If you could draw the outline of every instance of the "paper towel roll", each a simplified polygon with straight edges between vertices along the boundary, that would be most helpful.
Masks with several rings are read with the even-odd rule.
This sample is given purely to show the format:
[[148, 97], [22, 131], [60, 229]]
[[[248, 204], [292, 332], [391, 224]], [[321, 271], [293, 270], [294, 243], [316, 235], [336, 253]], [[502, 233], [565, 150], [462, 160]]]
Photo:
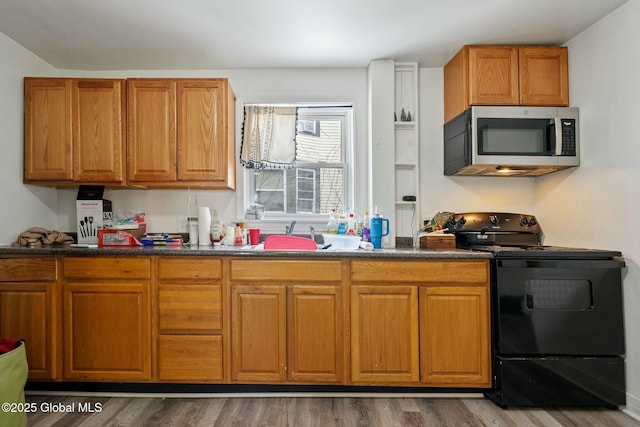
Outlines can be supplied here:
[[209, 207], [198, 207], [198, 238], [200, 246], [210, 246], [211, 244], [210, 236], [211, 216], [211, 212]]
[[359, 247], [364, 250], [371, 251], [375, 248], [371, 242], [365, 242], [361, 241], [359, 244]]

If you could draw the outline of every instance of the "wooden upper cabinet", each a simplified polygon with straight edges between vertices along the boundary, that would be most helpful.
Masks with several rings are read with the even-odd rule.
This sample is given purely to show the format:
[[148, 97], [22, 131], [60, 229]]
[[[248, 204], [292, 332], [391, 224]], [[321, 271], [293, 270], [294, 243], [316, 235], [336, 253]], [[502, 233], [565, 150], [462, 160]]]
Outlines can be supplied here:
[[568, 106], [568, 53], [566, 47], [558, 46], [464, 46], [449, 62], [444, 69], [444, 99], [445, 123], [473, 105], [521, 105], [544, 106]]
[[125, 173], [124, 169], [126, 150], [126, 103], [126, 88], [124, 80], [73, 80], [72, 85], [72, 113], [74, 161], [74, 180], [85, 182], [111, 182], [123, 184], [125, 180]]
[[518, 78], [518, 49], [513, 47], [480, 47], [469, 49], [469, 83], [470, 105], [518, 105], [520, 102]]
[[568, 91], [568, 52], [566, 47], [521, 47], [519, 51], [520, 79], [521, 105], [552, 105], [569, 106]]
[[227, 129], [227, 109], [225, 103], [227, 86], [223, 80], [191, 80], [187, 81], [179, 81], [178, 86], [178, 179], [182, 181], [215, 181], [222, 182], [227, 181], [229, 153], [229, 148], [226, 142]]
[[73, 170], [72, 155], [73, 151], [71, 117], [71, 80], [67, 79], [43, 78], [25, 78], [24, 83], [24, 176], [25, 181], [49, 180], [54, 181], [71, 181], [73, 177]]
[[124, 80], [110, 79], [25, 78], [25, 160], [24, 181], [50, 185], [69, 185], [73, 183], [90, 183], [117, 186], [124, 184], [125, 142], [126, 117], [125, 112], [126, 89]]
[[174, 188], [193, 187], [235, 189], [235, 97], [226, 79], [129, 79], [129, 183], [140, 186]]
[[158, 182], [175, 181], [177, 177], [176, 170], [177, 147], [176, 142], [176, 81], [167, 79], [128, 79], [128, 115], [129, 119], [128, 138], [129, 149], [128, 156], [128, 182]]

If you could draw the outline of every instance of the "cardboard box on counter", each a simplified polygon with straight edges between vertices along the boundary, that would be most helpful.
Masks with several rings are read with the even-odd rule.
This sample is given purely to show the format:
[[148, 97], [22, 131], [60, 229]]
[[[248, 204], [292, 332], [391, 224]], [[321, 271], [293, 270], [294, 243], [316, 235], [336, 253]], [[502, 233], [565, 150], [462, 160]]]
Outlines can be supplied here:
[[438, 233], [436, 234], [429, 234], [420, 236], [420, 248], [427, 249], [456, 249], [456, 242], [455, 235], [451, 234], [442, 234]]
[[112, 223], [112, 201], [103, 199], [104, 190], [104, 186], [80, 185], [78, 191], [76, 203], [77, 221], [77, 243], [98, 244], [98, 231]]

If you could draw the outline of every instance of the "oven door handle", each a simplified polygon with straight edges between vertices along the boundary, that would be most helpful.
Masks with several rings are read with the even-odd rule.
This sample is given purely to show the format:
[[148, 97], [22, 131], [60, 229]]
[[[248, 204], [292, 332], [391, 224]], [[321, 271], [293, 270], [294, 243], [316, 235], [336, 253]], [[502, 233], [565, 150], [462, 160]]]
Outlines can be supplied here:
[[560, 259], [548, 260], [496, 260], [496, 266], [503, 268], [560, 268], [564, 267], [599, 268], [621, 268], [625, 267], [625, 262], [617, 259], [599, 260], [596, 259], [592, 260], [564, 260]]
[[544, 261], [538, 260], [497, 260], [496, 263], [498, 267], [507, 268], [536, 268], [553, 267], [557, 264], [553, 261], [545, 260]]

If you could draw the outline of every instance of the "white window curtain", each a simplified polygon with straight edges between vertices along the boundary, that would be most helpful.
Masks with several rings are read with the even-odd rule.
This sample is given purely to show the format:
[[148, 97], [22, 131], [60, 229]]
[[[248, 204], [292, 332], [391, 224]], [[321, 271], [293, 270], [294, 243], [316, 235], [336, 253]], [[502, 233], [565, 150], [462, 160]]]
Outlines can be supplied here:
[[240, 156], [240, 162], [246, 168], [258, 169], [268, 167], [292, 168], [296, 159], [296, 141], [297, 107], [286, 107], [247, 105], [244, 109], [243, 135]]

